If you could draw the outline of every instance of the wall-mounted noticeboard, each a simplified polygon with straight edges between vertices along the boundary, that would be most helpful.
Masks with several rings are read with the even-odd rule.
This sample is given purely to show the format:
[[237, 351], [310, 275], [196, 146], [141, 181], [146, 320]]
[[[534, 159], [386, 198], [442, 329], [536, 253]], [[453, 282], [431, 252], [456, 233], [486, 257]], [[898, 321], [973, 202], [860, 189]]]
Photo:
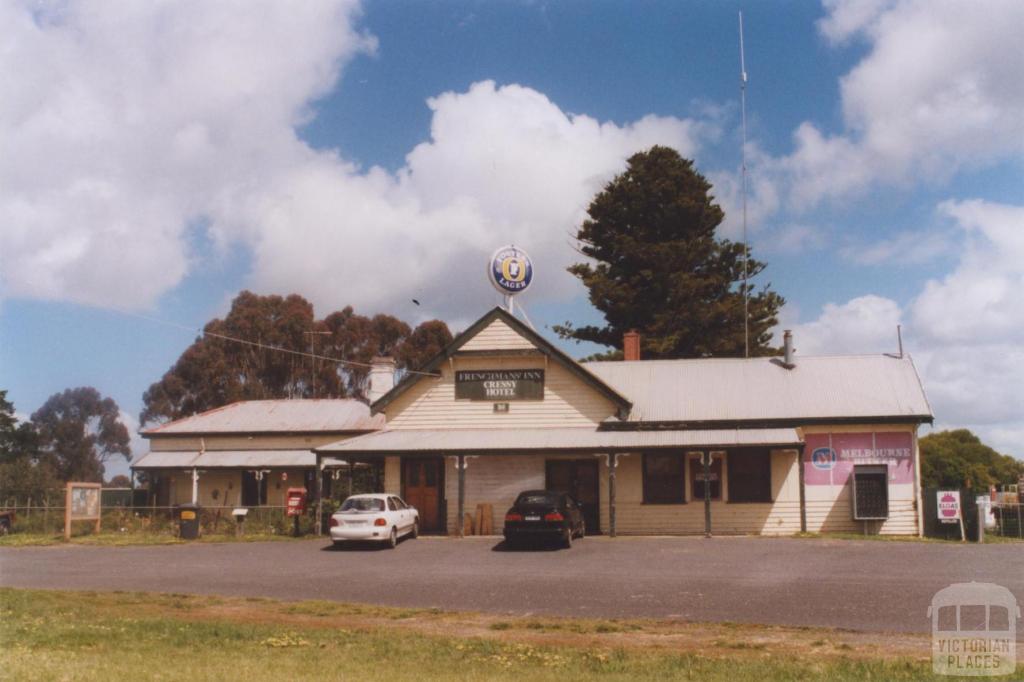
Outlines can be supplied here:
[[73, 482], [68, 482], [66, 489], [65, 512], [65, 527], [64, 531], [65, 539], [70, 539], [71, 533], [71, 525], [73, 521], [95, 521], [95, 532], [100, 532], [101, 514], [101, 484], [97, 483]]

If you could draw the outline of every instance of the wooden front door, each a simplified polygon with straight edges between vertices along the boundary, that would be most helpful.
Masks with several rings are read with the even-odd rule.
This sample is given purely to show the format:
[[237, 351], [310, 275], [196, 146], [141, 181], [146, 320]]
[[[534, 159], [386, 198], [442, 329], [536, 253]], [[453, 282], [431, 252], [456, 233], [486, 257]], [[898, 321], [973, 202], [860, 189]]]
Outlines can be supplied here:
[[587, 533], [598, 534], [600, 530], [598, 462], [594, 460], [547, 460], [546, 465], [546, 489], [569, 494], [573, 499], [582, 504], [581, 510], [585, 521]]
[[442, 512], [443, 494], [443, 458], [402, 458], [402, 487], [404, 500], [419, 511], [420, 530], [427, 532], [440, 532], [444, 530], [444, 517]]

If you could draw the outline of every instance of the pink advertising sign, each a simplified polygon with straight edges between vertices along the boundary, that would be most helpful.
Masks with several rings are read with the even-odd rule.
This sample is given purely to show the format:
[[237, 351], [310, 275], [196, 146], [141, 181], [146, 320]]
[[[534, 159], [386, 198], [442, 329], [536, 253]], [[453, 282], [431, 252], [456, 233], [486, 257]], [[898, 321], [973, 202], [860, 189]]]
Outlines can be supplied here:
[[887, 464], [890, 483], [914, 483], [913, 460], [913, 438], [910, 432], [860, 432], [856, 433], [808, 434], [805, 439], [804, 465], [805, 469], [805, 485], [846, 485], [855, 464]]
[[958, 490], [948, 491], [941, 490], [937, 492], [937, 516], [942, 523], [955, 523], [959, 522], [961, 515], [960, 494]]

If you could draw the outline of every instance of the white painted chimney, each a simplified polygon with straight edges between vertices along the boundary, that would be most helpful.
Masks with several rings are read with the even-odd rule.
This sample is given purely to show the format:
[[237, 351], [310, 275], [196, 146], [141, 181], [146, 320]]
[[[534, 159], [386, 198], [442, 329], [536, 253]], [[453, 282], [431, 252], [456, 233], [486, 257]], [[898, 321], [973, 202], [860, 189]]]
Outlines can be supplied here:
[[783, 343], [784, 341], [784, 361], [785, 365], [791, 367], [795, 364], [793, 355], [794, 351], [793, 345], [792, 334], [790, 330], [784, 330]]
[[369, 375], [369, 383], [367, 396], [371, 404], [380, 398], [394, 387], [396, 366], [394, 358], [388, 357], [374, 357], [371, 362], [371, 369]]

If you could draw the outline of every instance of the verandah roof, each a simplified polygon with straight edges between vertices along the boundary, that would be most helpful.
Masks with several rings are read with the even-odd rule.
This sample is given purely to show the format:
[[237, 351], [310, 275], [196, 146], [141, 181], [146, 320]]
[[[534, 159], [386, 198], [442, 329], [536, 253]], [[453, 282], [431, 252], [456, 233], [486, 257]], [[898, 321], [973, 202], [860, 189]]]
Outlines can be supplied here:
[[359, 457], [410, 454], [536, 454], [546, 452], [577, 452], [610, 453], [665, 448], [723, 448], [747, 446], [802, 447], [802, 440], [795, 428], [632, 431], [601, 431], [591, 428], [545, 428], [541, 429], [460, 429], [438, 430], [400, 429], [380, 431], [316, 448], [315, 452], [321, 455]]
[[131, 465], [133, 469], [194, 468], [208, 469], [215, 468], [291, 468], [314, 467], [316, 463], [316, 458], [313, 452], [308, 450], [257, 450], [207, 451], [203, 452], [191, 451], [151, 451]]

